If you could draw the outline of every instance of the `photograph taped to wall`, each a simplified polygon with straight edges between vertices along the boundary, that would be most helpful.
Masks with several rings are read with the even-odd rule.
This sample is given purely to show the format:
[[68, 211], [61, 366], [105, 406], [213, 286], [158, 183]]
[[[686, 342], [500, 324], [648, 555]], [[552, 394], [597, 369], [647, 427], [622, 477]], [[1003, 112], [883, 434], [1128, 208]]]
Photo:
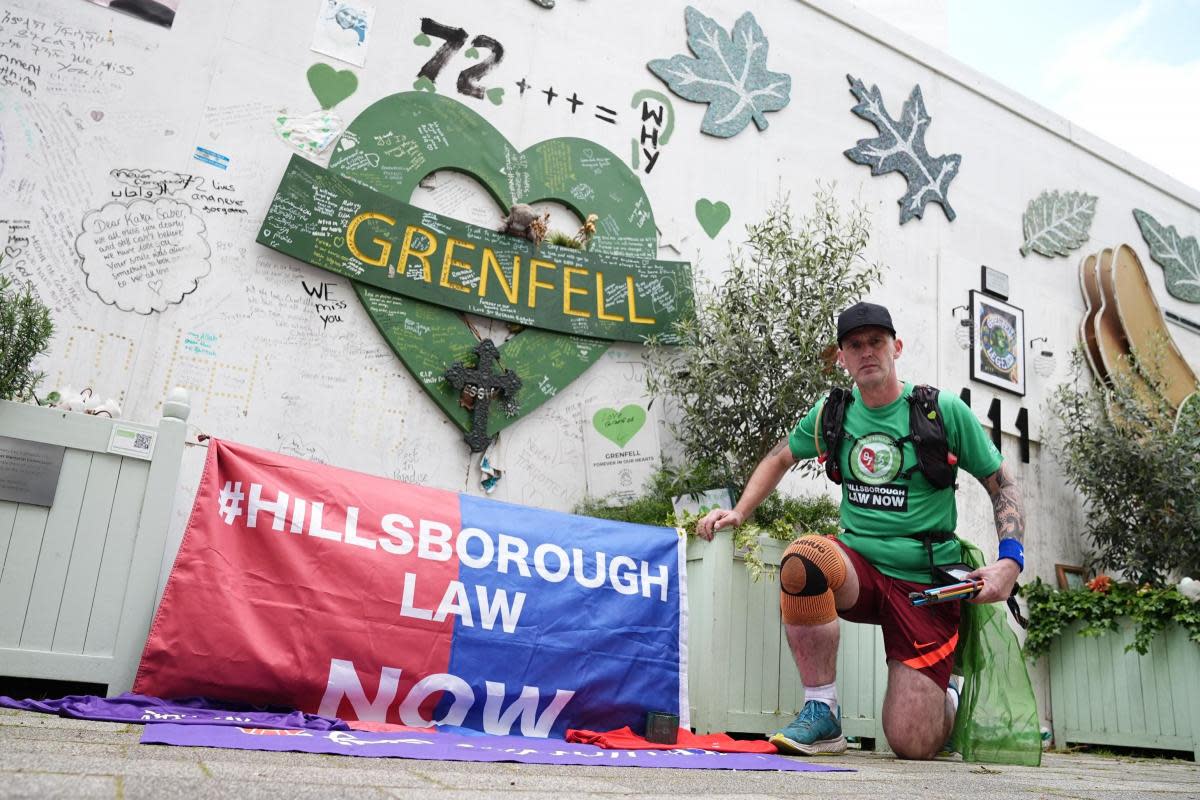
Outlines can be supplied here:
[[972, 345], [971, 354], [971, 378], [1021, 396], [1025, 394], [1026, 381], [1025, 376], [1026, 366], [1023, 348], [1024, 337], [1023, 310], [972, 289], [971, 294]]
[[354, 0], [350, 3], [337, 0], [325, 0], [319, 7], [311, 48], [315, 51], [360, 67], [364, 65], [368, 44], [367, 40], [375, 12], [375, 5], [367, 0]]

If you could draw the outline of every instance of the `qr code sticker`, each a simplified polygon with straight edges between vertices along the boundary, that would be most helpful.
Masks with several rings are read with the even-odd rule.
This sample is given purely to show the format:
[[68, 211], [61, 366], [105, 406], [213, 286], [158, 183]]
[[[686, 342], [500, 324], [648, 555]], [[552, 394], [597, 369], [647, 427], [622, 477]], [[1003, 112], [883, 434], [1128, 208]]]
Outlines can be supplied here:
[[152, 460], [156, 444], [157, 433], [154, 429], [142, 430], [135, 429], [131, 426], [118, 423], [113, 427], [109, 442], [108, 452], [114, 453], [125, 456], [147, 460]]

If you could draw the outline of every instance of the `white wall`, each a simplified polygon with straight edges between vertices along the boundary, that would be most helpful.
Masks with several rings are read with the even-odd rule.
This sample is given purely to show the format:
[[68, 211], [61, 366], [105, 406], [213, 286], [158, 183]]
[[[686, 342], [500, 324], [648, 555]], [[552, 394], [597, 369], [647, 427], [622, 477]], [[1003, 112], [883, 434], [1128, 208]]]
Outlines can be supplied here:
[[[192, 430], [371, 473], [479, 494], [477, 460], [376, 333], [345, 281], [254, 244], [255, 233], [292, 151], [272, 131], [272, 118], [318, 110], [304, 71], [319, 60], [356, 71], [359, 89], [334, 109], [345, 123], [382, 96], [409, 89], [432, 49], [413, 45], [422, 15], [499, 39], [507, 54], [486, 82], [507, 89], [500, 107], [454, 93], [454, 75], [471, 63], [458, 56], [442, 74], [438, 88], [484, 115], [518, 147], [563, 134], [593, 139], [626, 160], [641, 126], [630, 100], [639, 89], [666, 90], [644, 64], [686, 51], [683, 3], [562, 0], [546, 11], [527, 0], [379, 3], [364, 69], [354, 68], [309, 51], [318, 2], [184, 0], [169, 31], [79, 0], [16, 1], [0, 12], [0, 54], [19, 60], [0, 89], [0, 219], [7, 220], [10, 251], [0, 272], [29, 280], [53, 310], [58, 333], [44, 362], [48, 389], [71, 383], [119, 398], [129, 419], [154, 420], [167, 388], [185, 384], [193, 396]], [[1044, 394], [1064, 378], [1082, 309], [1075, 258], [1020, 257], [1021, 217], [1027, 203], [1045, 189], [1084, 190], [1101, 198], [1086, 252], [1127, 241], [1140, 253], [1161, 306], [1195, 320], [1200, 310], [1168, 296], [1130, 211], [1138, 206], [1187, 235], [1200, 235], [1200, 196], [1171, 179], [840, 0], [748, 0], [771, 45], [767, 67], [792, 76], [791, 101], [761, 133], [752, 126], [728, 140], [698, 131], [706, 107], [673, 96], [676, 130], [645, 186], [664, 237], [660, 257], [688, 259], [707, 275], [719, 275], [730, 249], [781, 191], [803, 208], [818, 181], [835, 182], [839, 198], [863, 203], [874, 214], [870, 256], [889, 266], [884, 285], [873, 297], [890, 305], [906, 345], [902, 375], [955, 391], [970, 384], [981, 418], [994, 394], [969, 378], [967, 354], [957, 346], [951, 312], [978, 284], [980, 263], [1010, 274], [1012, 303], [1024, 309], [1027, 338], [1046, 336], [1059, 366], [1048, 379], [1031, 372], [1025, 398], [1002, 394], [1004, 430], [1011, 435], [1018, 407], [1028, 408], [1035, 440], [1031, 464], [1020, 464], [1014, 435], [1003, 443], [1027, 493], [1029, 574], [1052, 580], [1054, 563], [1081, 561], [1083, 512], [1040, 445]], [[113, 169], [164, 170], [201, 177], [210, 194], [243, 207], [246, 214], [220, 215], [194, 187], [173, 194], [201, 220], [209, 255], [196, 266], [197, 288], [158, 312], [122, 311], [88, 288], [76, 246], [85, 215], [115, 200]], [[581, 408], [642, 394], [639, 347], [618, 344], [579, 380], [502, 434], [495, 457], [506, 471], [495, 498], [568, 510], [584, 492]], [[875, 129], [852, 113], [846, 73], [878, 86], [893, 117], [918, 83], [933, 121], [925, 138], [931, 154], [962, 153], [962, 166], [948, 193], [958, 216], [953, 223], [932, 203], [922, 219], [899, 226], [897, 201], [906, 187], [897, 173], [875, 178], [841, 154]], [[962, 531], [987, 549], [996, 547], [987, 495], [973, 482], [960, 492]], [[462, 181], [444, 180], [416, 202], [486, 222], [491, 200], [451, 197]], [[193, 446], [186, 455], [172, 536], [181, 537], [205, 451]], [[701, 197], [729, 203], [733, 220], [712, 240], [701, 230], [692, 208]], [[341, 321], [323, 322], [301, 283], [332, 283]], [[621, 112], [615, 125], [567, 109], [562, 97], [571, 92]], [[744, 7], [698, 0], [696, 6], [729, 28]], [[1200, 336], [1172, 325], [1177, 343], [1193, 364], [1200, 363]], [[224, 172], [192, 158], [197, 145], [230, 157]], [[549, 85], [561, 95], [549, 106], [540, 91]], [[792, 490], [825, 490], [790, 478]], [[521, 98], [516, 85], [523, 77], [532, 88]]]

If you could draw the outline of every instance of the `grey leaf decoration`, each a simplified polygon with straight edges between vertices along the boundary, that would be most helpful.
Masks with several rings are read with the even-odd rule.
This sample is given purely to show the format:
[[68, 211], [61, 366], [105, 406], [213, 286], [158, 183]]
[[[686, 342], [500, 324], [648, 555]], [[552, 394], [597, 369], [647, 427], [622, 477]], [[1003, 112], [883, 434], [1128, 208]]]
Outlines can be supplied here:
[[752, 13], [746, 12], [737, 20], [730, 35], [715, 21], [689, 5], [685, 12], [689, 48], [696, 58], [683, 55], [650, 61], [647, 65], [651, 72], [665, 82], [674, 93], [688, 100], [708, 103], [709, 107], [702, 122], [701, 132], [727, 139], [742, 131], [752, 119], [761, 131], [769, 126], [764, 113], [784, 108], [790, 100], [791, 76], [767, 71], [766, 66], [768, 42]]
[[843, 152], [852, 162], [871, 166], [873, 176], [895, 171], [902, 173], [908, 182], [908, 190], [899, 201], [901, 226], [913, 217], [922, 217], [926, 204], [932, 201], [940, 204], [949, 220], [953, 221], [956, 215], [948, 200], [947, 193], [950, 182], [956, 175], [961, 162], [961, 155], [955, 153], [934, 158], [926, 150], [924, 136], [931, 119], [925, 109], [920, 86], [915, 85], [897, 121], [888, 115], [877, 85], [868, 90], [861, 81], [847, 74], [852, 92], [859, 102], [851, 111], [876, 126], [879, 134], [876, 138], [859, 140], [854, 148]]
[[1195, 237], [1182, 237], [1173, 226], [1165, 228], [1147, 212], [1135, 209], [1133, 213], [1149, 246], [1151, 258], [1164, 269], [1167, 290], [1173, 296], [1186, 302], [1200, 303], [1200, 245]]
[[1048, 257], [1067, 256], [1070, 251], [1077, 249], [1087, 240], [1098, 198], [1081, 192], [1051, 192], [1045, 191], [1034, 200], [1030, 201], [1023, 218], [1023, 233], [1025, 240], [1019, 252], [1026, 257], [1031, 250]]

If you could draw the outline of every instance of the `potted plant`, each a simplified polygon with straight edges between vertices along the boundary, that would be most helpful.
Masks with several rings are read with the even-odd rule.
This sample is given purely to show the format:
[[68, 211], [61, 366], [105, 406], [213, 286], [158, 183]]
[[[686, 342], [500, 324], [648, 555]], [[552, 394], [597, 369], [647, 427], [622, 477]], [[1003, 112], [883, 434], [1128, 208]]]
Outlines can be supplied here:
[[34, 398], [34, 390], [45, 374], [32, 369], [32, 361], [48, 349], [53, 330], [49, 309], [34, 294], [31, 286], [15, 287], [7, 276], [0, 275], [0, 399], [24, 402]]
[[[1058, 592], [1037, 581], [1024, 589], [1031, 610], [1027, 654], [1048, 657], [1054, 734], [1059, 747], [1072, 742], [1182, 750], [1200, 753], [1200, 606], [1173, 585], [1180, 577], [1200, 575], [1200, 416], [1179, 413], [1166, 401], [1153, 352], [1139, 362], [1136, 352], [1125, 369], [1112, 371], [1105, 385], [1088, 385], [1078, 355], [1075, 360], [1075, 381], [1058, 387], [1048, 403], [1054, 425], [1049, 444], [1069, 483], [1083, 495], [1088, 513], [1086, 534], [1094, 550], [1091, 560], [1096, 568], [1109, 571], [1082, 588]], [[1195, 582], [1179, 582], [1187, 590]]]

